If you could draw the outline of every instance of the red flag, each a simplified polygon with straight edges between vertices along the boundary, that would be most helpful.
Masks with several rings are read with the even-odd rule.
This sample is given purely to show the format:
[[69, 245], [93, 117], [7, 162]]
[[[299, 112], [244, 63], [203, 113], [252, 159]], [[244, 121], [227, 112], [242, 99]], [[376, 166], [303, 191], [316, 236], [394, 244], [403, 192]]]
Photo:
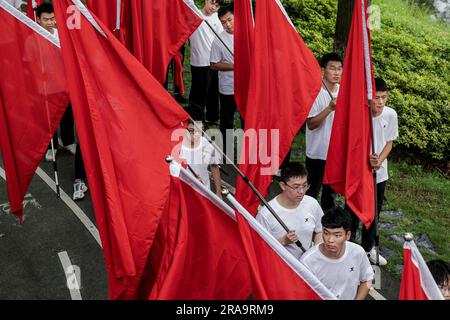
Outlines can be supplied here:
[[364, 0], [356, 0], [347, 48], [345, 62], [329, 147], [323, 182], [329, 185], [339, 193], [345, 196], [346, 202], [368, 229], [375, 216], [375, 207], [374, 184], [372, 171], [369, 165], [369, 156], [371, 152], [371, 121], [369, 101], [375, 98], [373, 73], [370, 44], [370, 33], [366, 21], [367, 6]]
[[7, 178], [7, 186], [12, 212], [17, 214], [22, 223], [22, 202], [35, 171], [42, 158], [67, 106], [69, 101], [61, 53], [57, 42], [52, 35], [4, 1], [0, 3], [0, 19], [2, 23], [2, 36], [0, 42], [0, 74], [7, 76], [7, 80], [0, 81], [0, 145]]
[[[315, 100], [321, 88], [321, 72], [318, 62], [296, 31], [285, 12], [283, 7], [279, 0], [260, 1], [256, 7], [255, 44], [251, 77], [245, 123], [246, 134], [251, 134], [250, 129], [255, 129], [258, 136], [258, 142], [253, 141], [243, 146], [242, 151], [240, 168], [264, 197], [274, 175], [290, 148], [293, 140], [298, 131], [304, 123]], [[237, 182], [236, 198], [251, 214], [256, 214], [256, 209], [260, 201], [240, 177]]]
[[234, 73], [235, 87], [235, 99], [240, 113], [245, 120], [245, 111], [247, 106], [247, 102], [250, 79], [254, 41], [254, 25], [252, 11], [252, 0], [235, 0], [234, 4], [235, 24], [234, 42], [235, 44], [235, 69]]
[[[165, 156], [170, 154], [175, 142], [171, 141], [172, 130], [182, 127], [181, 122], [189, 117], [163, 88], [98, 19], [92, 16], [86, 8], [76, 3], [81, 13], [78, 27], [74, 28], [68, 23], [60, 24], [59, 31], [74, 115], [92, 198], [93, 204], [102, 242], [109, 279], [109, 295], [111, 299], [136, 299], [139, 283], [144, 274], [149, 252], [169, 195], [170, 181]], [[68, 0], [54, 1], [57, 21], [72, 21], [72, 16], [66, 16], [68, 6], [74, 4]]]
[[27, 16], [34, 21], [35, 19], [35, 8], [42, 3], [43, 0], [27, 0]]
[[414, 242], [415, 241], [406, 241], [404, 245], [404, 264], [400, 289], [400, 293], [399, 300], [444, 300], [444, 298], [432, 276], [420, 252]]
[[228, 199], [237, 210], [236, 216], [243, 245], [248, 259], [252, 281], [254, 298], [263, 300], [336, 300], [336, 297], [319, 280], [265, 229], [256, 220], [251, 214], [247, 211], [229, 194]]
[[[184, 2], [190, 0], [137, 0], [131, 2], [133, 29], [133, 36], [134, 54], [161, 84], [165, 83], [167, 70], [169, 63], [177, 54], [182, 45], [187, 41], [190, 36], [198, 27], [203, 20]], [[178, 69], [180, 73], [183, 70]]]
[[178, 164], [172, 162], [171, 171], [173, 176], [167, 210], [156, 236], [152, 251], [154, 270], [156, 280], [150, 295], [150, 299], [191, 300], [232, 300], [236, 299], [240, 300], [248, 298], [251, 292], [249, 271], [247, 261], [233, 216], [233, 210], [220, 200], [207, 188]]

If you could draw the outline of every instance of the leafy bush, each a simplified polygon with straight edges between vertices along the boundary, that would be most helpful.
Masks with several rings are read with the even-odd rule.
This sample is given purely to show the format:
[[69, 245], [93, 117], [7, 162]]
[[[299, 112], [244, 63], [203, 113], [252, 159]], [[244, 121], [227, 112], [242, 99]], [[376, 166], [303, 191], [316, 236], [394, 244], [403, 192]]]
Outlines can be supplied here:
[[[398, 150], [405, 151], [412, 156], [419, 155], [428, 159], [448, 163], [450, 159], [450, 65], [448, 58], [450, 54], [449, 28], [444, 24], [430, 21], [428, 13], [399, 0], [382, 1], [376, 0], [371, 2], [381, 7], [381, 30], [372, 32], [373, 59], [376, 76], [381, 76], [386, 80], [391, 89], [389, 105], [397, 111], [399, 118], [399, 137], [396, 143]], [[284, 0], [283, 3], [299, 33], [317, 57], [332, 50], [333, 46], [337, 8], [337, 0]]]

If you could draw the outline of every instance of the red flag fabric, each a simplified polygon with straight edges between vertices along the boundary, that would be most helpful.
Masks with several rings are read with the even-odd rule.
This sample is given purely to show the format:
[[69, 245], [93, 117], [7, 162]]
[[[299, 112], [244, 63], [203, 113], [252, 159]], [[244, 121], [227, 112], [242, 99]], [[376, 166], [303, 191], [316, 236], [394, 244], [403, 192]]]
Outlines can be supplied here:
[[172, 181], [167, 210], [156, 236], [151, 254], [156, 276], [155, 284], [149, 295], [150, 299], [191, 300], [240, 300], [248, 298], [251, 292], [250, 279], [248, 265], [233, 215], [233, 211], [200, 182], [178, 164], [171, 163]]
[[406, 241], [404, 245], [404, 266], [403, 268], [399, 299], [402, 300], [444, 300], [444, 298], [432, 276], [420, 252], [414, 242], [415, 241]]
[[7, 81], [0, 81], [0, 144], [7, 180], [7, 186], [12, 212], [16, 214], [22, 223], [22, 202], [33, 176], [64, 113], [69, 101], [61, 52], [56, 41], [53, 36], [3, 0], [0, 4], [0, 19], [2, 23], [2, 37], [0, 41], [0, 74], [7, 75]]
[[198, 27], [203, 20], [184, 2], [190, 0], [137, 0], [131, 2], [131, 9], [133, 29], [133, 36], [134, 54], [161, 84], [165, 83], [167, 70], [170, 61], [179, 51], [181, 47]]
[[[241, 170], [265, 197], [274, 174], [290, 149], [293, 139], [305, 121], [314, 102], [321, 88], [321, 71], [318, 63], [314, 56], [297, 33], [279, 0], [259, 1], [256, 7], [255, 30], [255, 44], [245, 123], [246, 134], [250, 135], [255, 129], [258, 140], [243, 145], [241, 153]], [[248, 211], [255, 215], [259, 200], [240, 177], [237, 182], [236, 198]]]
[[[59, 24], [59, 32], [75, 120], [96, 218], [102, 242], [109, 279], [109, 295], [111, 299], [135, 299], [145, 268], [154, 237], [159, 225], [170, 190], [170, 178], [165, 158], [178, 141], [171, 142], [172, 130], [182, 127], [181, 122], [189, 118], [187, 114], [139, 62], [127, 50], [103, 24], [78, 2], [77, 7], [80, 11], [80, 28], [72, 28], [67, 24]], [[70, 21], [66, 15], [68, 6], [74, 3], [68, 0], [54, 1], [57, 21]]]
[[43, 0], [27, 0], [27, 16], [34, 21], [35, 19], [35, 10], [34, 12], [35, 7], [36, 5], [36, 7], [41, 4]]
[[325, 285], [323, 284], [302, 264], [265, 229], [256, 220], [251, 214], [247, 211], [229, 194], [228, 199], [236, 209], [236, 216], [238, 223], [240, 233], [247, 257], [250, 268], [250, 273], [252, 278], [253, 294], [254, 298], [260, 300], [335, 300], [337, 299]]
[[234, 3], [235, 29], [234, 37], [235, 55], [234, 66], [235, 64], [234, 77], [235, 89], [234, 93], [236, 102], [240, 113], [243, 119], [245, 119], [245, 113], [247, 104], [248, 92], [250, 81], [252, 59], [254, 44], [254, 25], [252, 11], [252, 0], [235, 0]]
[[369, 165], [369, 156], [371, 152], [371, 121], [369, 101], [374, 99], [375, 95], [370, 43], [370, 32], [366, 23], [367, 19], [366, 14], [367, 5], [365, 0], [356, 0], [347, 48], [341, 84], [335, 114], [323, 181], [345, 197], [346, 202], [368, 229], [375, 218], [375, 207], [374, 184], [372, 171]]

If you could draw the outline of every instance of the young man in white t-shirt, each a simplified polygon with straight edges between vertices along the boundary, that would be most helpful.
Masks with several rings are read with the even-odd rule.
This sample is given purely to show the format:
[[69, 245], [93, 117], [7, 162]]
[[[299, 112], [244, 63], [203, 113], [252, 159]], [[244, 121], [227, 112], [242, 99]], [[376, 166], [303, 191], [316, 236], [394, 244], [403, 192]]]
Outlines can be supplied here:
[[[380, 212], [383, 204], [386, 183], [388, 179], [388, 175], [387, 158], [393, 147], [393, 142], [398, 136], [398, 118], [395, 110], [386, 106], [388, 95], [388, 88], [386, 82], [380, 78], [375, 78], [376, 92], [376, 96], [375, 103], [372, 107], [373, 123], [375, 150], [369, 159], [372, 169], [376, 171], [377, 193], [377, 211], [378, 221]], [[361, 244], [367, 253], [371, 262], [376, 264], [377, 260], [376, 253], [374, 246], [376, 234], [376, 226], [373, 222], [368, 230], [363, 226], [362, 231]], [[352, 233], [355, 234], [359, 226], [359, 218], [347, 207], [345, 209], [352, 213], [353, 224], [352, 225]], [[387, 261], [383, 256], [379, 255], [378, 260], [379, 265], [386, 265]]]
[[186, 134], [183, 140], [180, 152], [180, 158], [186, 162], [189, 166], [189, 170], [208, 188], [211, 188], [210, 180], [208, 170], [210, 168], [212, 177], [214, 182], [215, 192], [218, 197], [222, 199], [221, 190], [221, 181], [219, 165], [221, 162], [221, 157], [219, 153], [207, 139], [202, 136], [202, 133], [198, 126], [203, 130], [204, 125], [201, 119], [201, 110], [195, 107], [191, 107], [187, 110], [193, 120], [196, 121], [196, 125], [190, 120], [189, 120]]
[[317, 200], [305, 194], [309, 187], [307, 179], [308, 174], [305, 167], [299, 163], [289, 163], [282, 169], [280, 186], [282, 193], [269, 202], [270, 205], [290, 230], [289, 234], [285, 230], [265, 206], [257, 213], [256, 220], [262, 225], [290, 252], [299, 260], [303, 252], [294, 242], [299, 241], [307, 251], [313, 244], [320, 243], [322, 238], [322, 229], [321, 220], [323, 212]]
[[213, 40], [210, 59], [211, 69], [219, 71], [219, 86], [220, 108], [220, 128], [223, 138], [223, 149], [226, 153], [227, 145], [227, 141], [233, 141], [233, 138], [227, 139], [226, 135], [227, 129], [234, 129], [234, 115], [237, 109], [237, 107], [234, 96], [234, 57], [233, 53], [234, 43], [234, 15], [233, 8], [229, 6], [225, 7], [221, 7], [218, 12], [218, 16], [224, 29], [220, 36], [221, 41], [217, 38]]
[[190, 46], [190, 59], [192, 79], [191, 89], [189, 97], [189, 105], [203, 110], [203, 120], [209, 122], [217, 122], [219, 118], [218, 76], [217, 71], [213, 71], [210, 67], [210, 56], [212, 43], [216, 36], [209, 26], [211, 26], [217, 35], [223, 33], [223, 27], [218, 17], [217, 12], [224, 1], [222, 0], [204, 0], [204, 6], [201, 10], [204, 21], [191, 36], [189, 40]]
[[322, 183], [334, 118], [336, 104], [343, 67], [343, 62], [341, 57], [335, 53], [328, 53], [323, 56], [321, 60], [321, 65], [324, 83], [320, 92], [315, 101], [307, 119], [306, 134], [306, 166], [309, 174], [308, 179], [312, 187], [308, 190], [307, 195], [317, 199], [320, 191], [322, 188], [321, 202], [322, 210], [326, 211], [335, 208], [335, 200], [334, 202], [335, 193], [331, 187]]
[[352, 220], [349, 214], [339, 206], [328, 212], [323, 216], [321, 221], [323, 229], [323, 243], [315, 246], [309, 250], [301, 257], [300, 261], [307, 266], [314, 275], [340, 300], [364, 300], [369, 292], [374, 275], [374, 272], [367, 256], [363, 248], [356, 244], [348, 241], [351, 235], [350, 229]]

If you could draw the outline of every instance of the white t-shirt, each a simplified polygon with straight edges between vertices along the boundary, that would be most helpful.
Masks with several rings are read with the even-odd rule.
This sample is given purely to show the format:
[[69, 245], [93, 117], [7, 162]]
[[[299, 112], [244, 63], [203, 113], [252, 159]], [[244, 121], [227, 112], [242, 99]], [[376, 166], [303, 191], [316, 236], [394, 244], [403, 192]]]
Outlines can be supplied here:
[[[374, 133], [375, 141], [375, 153], [380, 154], [384, 148], [387, 142], [395, 140], [398, 136], [398, 119], [397, 114], [395, 110], [386, 106], [385, 106], [381, 114], [377, 117], [373, 119]], [[380, 168], [377, 172], [377, 183], [383, 182], [388, 180], [388, 168], [387, 159], [385, 159], [382, 164]]]
[[204, 184], [210, 189], [210, 181], [208, 171], [208, 166], [212, 164], [220, 164], [221, 159], [219, 154], [214, 148], [211, 143], [209, 143], [207, 139], [202, 136], [200, 142], [196, 148], [192, 149], [182, 145], [180, 153], [180, 158], [185, 159], [195, 173], [199, 175]]
[[[326, 160], [329, 146], [335, 112], [334, 111], [329, 114], [318, 128], [311, 130], [306, 125], [306, 155], [311, 159]], [[320, 114], [323, 110], [327, 108], [332, 100], [327, 91], [323, 86], [314, 103], [310, 112], [308, 118], [314, 117]], [[337, 98], [340, 86], [338, 84], [336, 92], [332, 94], [334, 98]]]
[[[210, 62], [215, 63], [223, 62], [222, 63], [234, 64], [234, 57], [225, 47], [220, 40], [216, 38], [213, 42], [211, 51]], [[234, 71], [219, 71], [219, 92], [224, 95], [234, 95]], [[224, 31], [219, 35], [228, 48], [233, 51], [234, 45], [234, 39], [233, 34]]]
[[354, 243], [347, 241], [345, 244], [345, 251], [342, 257], [338, 259], [330, 259], [320, 252], [319, 245], [314, 246], [301, 257], [300, 262], [306, 265], [311, 272], [340, 300], [354, 300], [356, 296], [358, 287], [361, 282], [373, 281], [374, 276], [374, 272], [364, 249], [360, 246]]
[[[312, 246], [313, 234], [322, 232], [321, 218], [324, 214], [317, 200], [309, 196], [305, 195], [297, 208], [291, 209], [284, 208], [278, 201], [277, 197], [271, 200], [269, 203], [274, 210], [290, 230], [294, 230], [298, 236], [301, 243], [306, 250]], [[283, 237], [287, 233], [266, 207], [263, 207], [256, 216], [256, 220], [274, 236], [277, 240]], [[289, 244], [285, 248], [294, 255], [298, 260], [304, 252], [295, 244]]]
[[[191, 53], [190, 58], [190, 62], [192, 66], [201, 67], [210, 66], [210, 56], [212, 43], [216, 36], [204, 20], [201, 24], [191, 36], [190, 39], [190, 47]], [[203, 19], [207, 21], [216, 32], [219, 36], [223, 31], [223, 27], [218, 17], [217, 12], [209, 16], [204, 16], [203, 14]]]

